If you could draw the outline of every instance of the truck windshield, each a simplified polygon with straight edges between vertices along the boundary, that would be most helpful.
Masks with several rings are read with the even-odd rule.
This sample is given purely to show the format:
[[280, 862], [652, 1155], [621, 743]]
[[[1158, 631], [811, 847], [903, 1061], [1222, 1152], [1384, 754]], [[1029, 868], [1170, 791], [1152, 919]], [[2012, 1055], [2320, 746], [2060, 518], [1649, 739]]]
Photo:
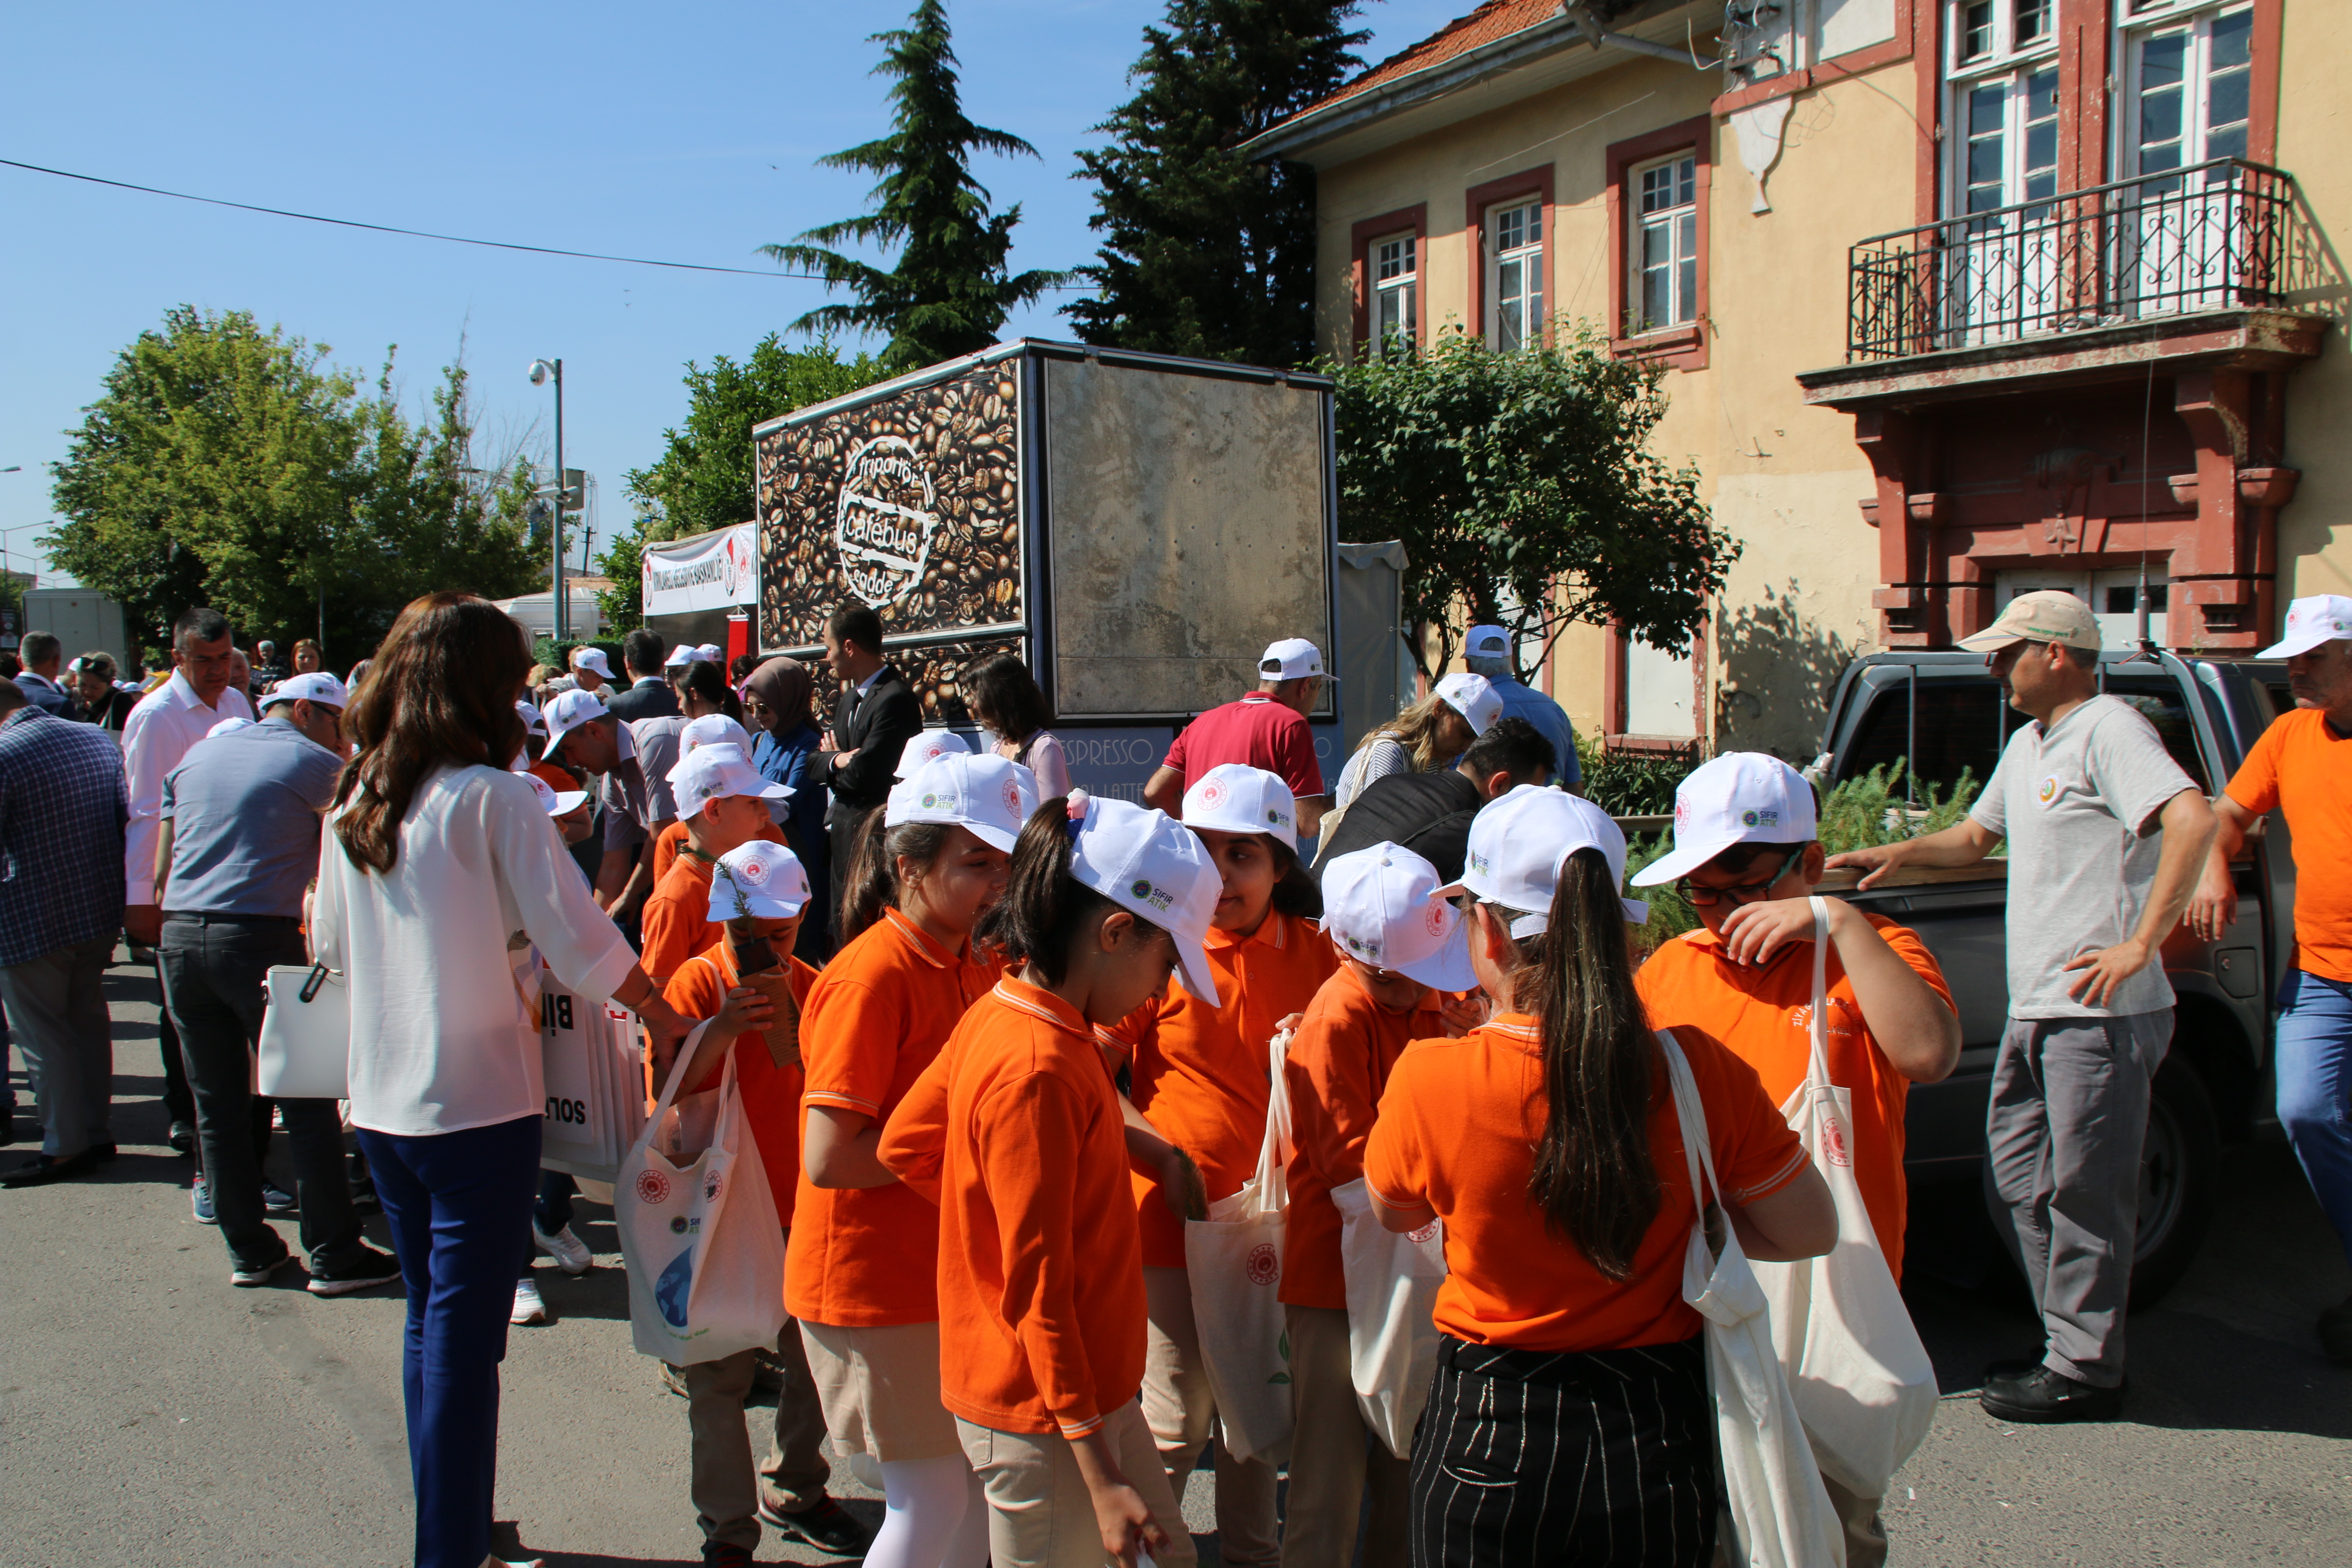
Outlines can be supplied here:
[[[1979, 786], [1991, 776], [2006, 731], [1999, 686], [1991, 679], [1938, 678], [1917, 682], [1916, 781], [1922, 785], [1932, 784], [1946, 795], [1966, 770]], [[1899, 680], [1874, 692], [1839, 763], [1836, 783], [1905, 758], [1911, 742], [1910, 682]]]

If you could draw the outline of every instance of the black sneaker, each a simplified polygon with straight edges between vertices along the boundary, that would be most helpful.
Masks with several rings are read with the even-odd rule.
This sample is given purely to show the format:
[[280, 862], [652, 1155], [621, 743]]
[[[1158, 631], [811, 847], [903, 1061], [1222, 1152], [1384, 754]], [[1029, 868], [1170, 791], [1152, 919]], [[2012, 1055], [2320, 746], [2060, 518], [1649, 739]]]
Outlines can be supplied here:
[[171, 1124], [167, 1137], [168, 1145], [174, 1152], [183, 1155], [193, 1154], [197, 1140], [197, 1132], [194, 1122], [185, 1121], [174, 1121]]
[[751, 1568], [755, 1560], [751, 1550], [736, 1544], [709, 1540], [702, 1547], [702, 1562], [713, 1568]]
[[402, 1278], [399, 1263], [392, 1254], [362, 1244], [347, 1258], [323, 1268], [317, 1258], [312, 1260], [308, 1288], [310, 1293], [323, 1297], [336, 1297], [389, 1283]]
[[757, 1517], [787, 1539], [796, 1540], [836, 1557], [864, 1558], [870, 1545], [872, 1535], [834, 1499], [825, 1495], [809, 1509], [788, 1513], [780, 1510], [763, 1498], [757, 1509]]
[[2041, 1424], [2114, 1420], [2120, 1415], [2125, 1395], [2125, 1387], [2101, 1388], [2073, 1379], [2040, 1365], [2021, 1378], [1989, 1380], [1979, 1398], [1985, 1411], [1998, 1419], [2021, 1423]]
[[262, 1184], [262, 1194], [266, 1214], [274, 1216], [290, 1215], [299, 1213], [299, 1201], [295, 1194], [265, 1179]]
[[233, 1264], [231, 1281], [233, 1286], [251, 1288], [267, 1284], [275, 1274], [292, 1260], [292, 1253], [289, 1248], [265, 1264], [256, 1267]]

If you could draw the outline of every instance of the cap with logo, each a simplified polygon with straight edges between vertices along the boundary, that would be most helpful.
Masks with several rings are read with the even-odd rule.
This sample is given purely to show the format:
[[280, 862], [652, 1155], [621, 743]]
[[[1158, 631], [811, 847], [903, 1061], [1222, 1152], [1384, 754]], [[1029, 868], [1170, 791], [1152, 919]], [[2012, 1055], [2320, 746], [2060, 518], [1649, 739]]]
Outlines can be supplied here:
[[750, 796], [766, 800], [788, 799], [793, 792], [785, 786], [769, 783], [751, 766], [743, 750], [730, 742], [711, 742], [682, 756], [665, 776], [672, 787], [680, 819], [693, 818], [709, 800], [736, 796]]
[[2254, 657], [2264, 658], [2290, 658], [2311, 650], [2329, 640], [2352, 639], [2352, 597], [2330, 595], [2299, 597], [2291, 602], [2281, 640]]
[[278, 682], [263, 700], [264, 708], [306, 700], [317, 704], [340, 710], [348, 705], [349, 694], [343, 683], [330, 672], [311, 672], [289, 676]]
[[908, 740], [897, 764], [894, 777], [902, 780], [910, 777], [923, 766], [941, 756], [955, 754], [971, 754], [971, 747], [960, 736], [943, 728], [924, 728]]
[[753, 742], [743, 724], [722, 713], [704, 714], [688, 721], [679, 733], [681, 754], [688, 753], [703, 745], [719, 743], [735, 744], [748, 759], [754, 752]]
[[681, 668], [692, 663], [697, 656], [693, 645], [680, 644], [674, 647], [666, 658], [664, 668]]
[[[1601, 851], [1615, 882], [1622, 882], [1626, 847], [1622, 832], [1604, 811], [1581, 798], [1546, 787], [1523, 784], [1479, 810], [1468, 833], [1463, 878], [1441, 896], [1467, 892], [1516, 912], [1509, 930], [1514, 937], [1528, 937], [1546, 931], [1561, 867], [1570, 856], [1587, 847]], [[1620, 899], [1625, 920], [1640, 923], [1649, 917], [1645, 901]]]
[[1268, 646], [1260, 658], [1259, 672], [1262, 679], [1286, 680], [1311, 677], [1337, 679], [1326, 671], [1320, 651], [1312, 641], [1302, 638], [1281, 639]]
[[951, 752], [934, 759], [890, 789], [886, 807], [885, 825], [893, 827], [907, 823], [938, 823], [962, 826], [992, 847], [1009, 852], [1038, 803], [1036, 779], [1028, 768], [998, 756]]
[[2061, 644], [2095, 652], [2105, 643], [2095, 616], [2085, 600], [2062, 590], [2042, 590], [2021, 595], [2012, 599], [1991, 626], [1958, 642], [1958, 647], [1973, 651], [1995, 651], [2022, 640]]
[[514, 705], [517, 714], [523, 720], [528, 733], [544, 736], [546, 730], [545, 719], [538, 707], [526, 700], [518, 700]]
[[723, 650], [716, 644], [704, 644], [696, 646], [693, 651], [694, 657], [697, 660], [719, 665], [723, 660], [724, 657]]
[[583, 647], [572, 649], [569, 666], [575, 671], [585, 669], [593, 671], [608, 681], [614, 679], [605, 655], [601, 649], [591, 647]]
[[1439, 892], [1443, 879], [1433, 864], [1393, 842], [1384, 842], [1328, 860], [1322, 877], [1324, 911], [1320, 925], [1344, 953], [1378, 969], [1394, 971], [1438, 990], [1456, 992], [1475, 989], [1478, 983], [1469, 962], [1466, 921]]
[[1727, 848], [1740, 843], [1790, 844], [1814, 839], [1819, 827], [1812, 787], [1800, 772], [1777, 757], [1757, 752], [1728, 752], [1714, 758], [1687, 775], [1676, 790], [1672, 850], [1633, 875], [1633, 885], [1646, 887], [1667, 883], [1696, 870]]
[[1501, 695], [1487, 678], [1473, 673], [1456, 673], [1444, 677], [1436, 686], [1434, 693], [1469, 722], [1475, 734], [1482, 735], [1504, 713]]
[[1072, 839], [1070, 871], [1074, 879], [1139, 918], [1168, 932], [1177, 950], [1183, 984], [1194, 996], [1215, 1007], [1221, 1004], [1204, 943], [1222, 889], [1222, 878], [1201, 839], [1164, 813], [1120, 800], [1089, 796]]
[[544, 811], [551, 816], [567, 816], [584, 803], [588, 798], [585, 791], [557, 791], [540, 776], [524, 771], [520, 775], [531, 785]]
[[789, 919], [802, 912], [811, 900], [811, 890], [804, 866], [788, 847], [767, 840], [752, 840], [721, 855], [714, 865], [706, 918], [715, 923], [739, 918]]
[[556, 694], [541, 712], [548, 734], [542, 754], [552, 758], [567, 733], [581, 725], [607, 716], [609, 710], [596, 693], [576, 689]]
[[1294, 794], [1280, 775], [1241, 763], [1222, 763], [1209, 770], [1192, 784], [1182, 798], [1182, 822], [1186, 827], [1239, 833], [1267, 834], [1276, 837], [1295, 852], [1297, 848], [1297, 810]]
[[1472, 626], [1465, 638], [1465, 656], [1475, 658], [1508, 658], [1511, 652], [1509, 637], [1506, 629], [1500, 626], [1488, 624]]

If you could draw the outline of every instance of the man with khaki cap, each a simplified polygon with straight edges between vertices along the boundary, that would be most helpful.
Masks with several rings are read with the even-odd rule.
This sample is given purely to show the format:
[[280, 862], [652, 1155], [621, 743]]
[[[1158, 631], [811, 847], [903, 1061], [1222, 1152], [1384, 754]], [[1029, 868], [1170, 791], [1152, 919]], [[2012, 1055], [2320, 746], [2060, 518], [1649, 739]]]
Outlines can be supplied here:
[[2006, 837], [2010, 845], [2006, 941], [2009, 1016], [1993, 1073], [1988, 1116], [1988, 1183], [2009, 1212], [2008, 1239], [2044, 1318], [2046, 1345], [2040, 1358], [1988, 1368], [1979, 1402], [1997, 1418], [2031, 1423], [2114, 1419], [2124, 1394], [2123, 1322], [2134, 1256], [2140, 1156], [2154, 1078], [2170, 1041], [2174, 996], [2158, 957], [2161, 942], [2185, 912], [2216, 830], [2212, 810], [2143, 715], [2120, 699], [2097, 692], [2098, 625], [2088, 605], [2070, 593], [2045, 591], [2019, 595], [1992, 626], [1958, 645], [1985, 652], [2012, 706], [2027, 714], [1968, 818], [1934, 836], [1834, 856], [1828, 865], [1864, 868], [1864, 889], [1897, 865], [1970, 865]]

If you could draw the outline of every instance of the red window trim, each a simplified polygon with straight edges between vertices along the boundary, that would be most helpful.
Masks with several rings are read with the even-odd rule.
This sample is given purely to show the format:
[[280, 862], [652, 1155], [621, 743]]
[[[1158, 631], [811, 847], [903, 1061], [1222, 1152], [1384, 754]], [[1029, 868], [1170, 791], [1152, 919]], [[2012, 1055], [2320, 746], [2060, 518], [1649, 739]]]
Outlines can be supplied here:
[[1372, 278], [1368, 248], [1372, 242], [1410, 230], [1416, 239], [1416, 347], [1427, 346], [1430, 300], [1423, 280], [1427, 247], [1427, 205], [1426, 202], [1354, 223], [1350, 234], [1352, 301], [1349, 355], [1360, 359], [1368, 356], [1370, 341], [1369, 310]]
[[[1708, 359], [1709, 268], [1713, 121], [1710, 115], [1702, 115], [1609, 146], [1606, 151], [1606, 185], [1611, 241], [1609, 320], [1612, 351], [1622, 356], [1652, 359], [1685, 371], [1706, 368]], [[1630, 222], [1634, 207], [1626, 183], [1633, 167], [1685, 149], [1693, 152], [1696, 161], [1697, 268], [1695, 321], [1636, 336], [1625, 335], [1629, 288]]]
[[1552, 310], [1557, 299], [1554, 285], [1556, 239], [1554, 165], [1549, 163], [1469, 188], [1465, 193], [1465, 231], [1468, 263], [1466, 330], [1477, 342], [1486, 343], [1484, 253], [1485, 216], [1489, 209], [1534, 195], [1540, 199], [1543, 231], [1543, 283], [1546, 300], [1543, 340], [1551, 341]]
[[1717, 96], [1710, 105], [1710, 113], [1719, 117], [1756, 104], [1874, 70], [1909, 57], [1914, 53], [1915, 18], [1909, 5], [1896, 0], [1894, 37]]

